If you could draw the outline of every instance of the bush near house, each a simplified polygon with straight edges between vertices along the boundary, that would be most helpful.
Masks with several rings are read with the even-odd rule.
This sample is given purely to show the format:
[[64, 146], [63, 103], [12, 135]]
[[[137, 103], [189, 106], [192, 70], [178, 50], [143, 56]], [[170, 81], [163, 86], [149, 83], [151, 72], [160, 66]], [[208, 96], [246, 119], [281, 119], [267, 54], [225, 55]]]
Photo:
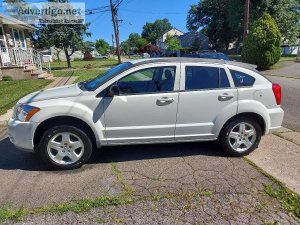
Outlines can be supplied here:
[[269, 14], [265, 13], [254, 25], [250, 31], [247, 39], [244, 44], [242, 52], [242, 60], [245, 62], [257, 65], [259, 69], [267, 69], [269, 68], [280, 60], [281, 52], [281, 35], [277, 25], [275, 21]]

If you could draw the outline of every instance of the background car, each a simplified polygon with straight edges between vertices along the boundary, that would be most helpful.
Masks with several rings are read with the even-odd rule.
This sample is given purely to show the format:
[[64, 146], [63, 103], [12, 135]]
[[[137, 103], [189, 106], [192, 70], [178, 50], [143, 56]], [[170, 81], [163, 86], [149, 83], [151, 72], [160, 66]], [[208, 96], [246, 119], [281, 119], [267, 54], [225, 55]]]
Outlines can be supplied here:
[[108, 55], [104, 55], [98, 54], [94, 57], [97, 59], [108, 59]]
[[213, 59], [217, 59], [229, 61], [231, 60], [226, 54], [219, 52], [202, 52], [200, 53], [185, 54], [181, 57], [197, 58], [202, 58]]

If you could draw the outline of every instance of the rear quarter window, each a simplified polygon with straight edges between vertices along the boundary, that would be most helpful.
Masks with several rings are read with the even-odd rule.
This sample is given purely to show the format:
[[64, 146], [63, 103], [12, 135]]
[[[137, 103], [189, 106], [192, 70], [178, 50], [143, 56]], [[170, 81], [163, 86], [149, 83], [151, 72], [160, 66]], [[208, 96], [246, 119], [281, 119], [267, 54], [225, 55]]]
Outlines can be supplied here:
[[255, 82], [255, 78], [245, 73], [238, 71], [234, 70], [230, 70], [232, 77], [234, 81], [234, 83], [236, 87], [248, 87], [253, 86], [254, 82]]

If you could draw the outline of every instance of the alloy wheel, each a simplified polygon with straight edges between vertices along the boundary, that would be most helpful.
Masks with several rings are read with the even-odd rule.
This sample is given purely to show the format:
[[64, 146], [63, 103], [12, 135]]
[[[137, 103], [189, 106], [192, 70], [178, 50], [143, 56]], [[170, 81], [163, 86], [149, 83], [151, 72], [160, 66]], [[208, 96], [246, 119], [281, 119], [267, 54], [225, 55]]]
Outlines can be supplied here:
[[257, 137], [255, 128], [249, 123], [242, 122], [237, 124], [231, 129], [231, 130], [228, 136], [228, 140], [230, 145], [232, 148], [233, 149], [238, 152], [242, 152], [246, 151], [252, 147], [255, 142]]
[[48, 143], [47, 148], [47, 152], [50, 158], [56, 163], [62, 165], [67, 165], [75, 163], [83, 156], [84, 152], [84, 145], [82, 140], [76, 135], [72, 133], [68, 132], [62, 132], [64, 133], [59, 133], [53, 136]]

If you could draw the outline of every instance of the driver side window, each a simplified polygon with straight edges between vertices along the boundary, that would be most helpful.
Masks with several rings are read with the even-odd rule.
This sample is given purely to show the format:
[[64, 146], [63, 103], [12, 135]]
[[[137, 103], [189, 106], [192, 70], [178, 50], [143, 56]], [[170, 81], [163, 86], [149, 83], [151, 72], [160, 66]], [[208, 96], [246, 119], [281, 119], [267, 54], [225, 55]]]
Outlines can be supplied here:
[[175, 79], [176, 69], [175, 65], [170, 67], [154, 67], [140, 70], [128, 75], [120, 80], [116, 83], [119, 89], [121, 95], [132, 94], [143, 94], [147, 93], [168, 92], [173, 91]]

